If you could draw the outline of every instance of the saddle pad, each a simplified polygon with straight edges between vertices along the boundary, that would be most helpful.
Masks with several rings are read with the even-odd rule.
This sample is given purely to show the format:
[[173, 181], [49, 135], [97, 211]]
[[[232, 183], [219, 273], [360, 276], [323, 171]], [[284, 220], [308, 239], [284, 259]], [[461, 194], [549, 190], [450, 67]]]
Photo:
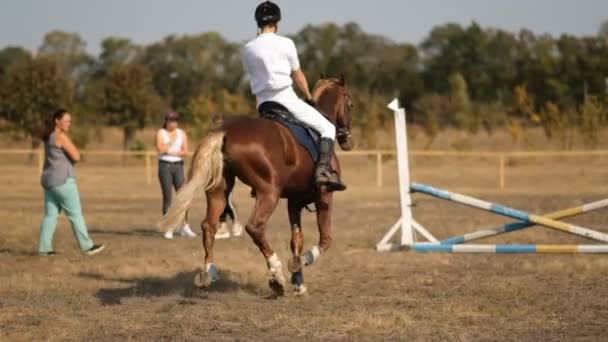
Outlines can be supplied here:
[[262, 118], [264, 118], [278, 122], [282, 124], [290, 130], [298, 143], [306, 149], [314, 162], [317, 163], [320, 154], [318, 147], [320, 139], [320, 134], [296, 119], [293, 116], [285, 107], [278, 103], [274, 102], [264, 102], [258, 109]]
[[319, 135], [315, 132], [308, 128], [298, 124], [296, 124], [282, 120], [276, 120], [288, 128], [292, 133], [297, 142], [306, 149], [315, 163], [317, 163], [319, 156], [319, 152], [318, 145]]

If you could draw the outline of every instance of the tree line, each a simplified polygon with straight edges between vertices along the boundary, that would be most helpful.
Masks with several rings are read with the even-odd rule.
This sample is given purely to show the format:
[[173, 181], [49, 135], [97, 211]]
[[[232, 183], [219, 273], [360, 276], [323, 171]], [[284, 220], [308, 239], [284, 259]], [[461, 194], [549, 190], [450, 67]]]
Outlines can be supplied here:
[[[454, 127], [474, 133], [483, 130], [490, 133], [496, 129], [508, 129], [514, 140], [522, 139], [524, 128], [531, 126], [541, 126], [548, 139], [557, 138], [567, 149], [571, 144], [573, 134], [580, 134], [589, 146], [597, 145], [598, 131], [608, 120], [608, 20], [594, 36], [578, 37], [564, 34], [558, 37], [522, 30], [516, 33], [481, 26], [474, 22], [467, 26], [451, 23], [435, 27], [419, 45], [395, 42], [385, 37], [364, 32], [356, 23], [307, 26], [292, 36], [298, 48], [302, 65], [312, 84], [321, 75], [345, 75], [354, 103], [354, 125], [360, 129], [365, 146], [374, 147], [376, 132], [390, 127], [390, 116], [386, 115], [385, 105], [391, 97], [398, 95], [408, 111], [409, 120], [424, 128], [430, 143], [445, 128]], [[0, 50], [0, 127], [26, 137], [37, 137], [45, 116], [57, 107], [67, 107], [77, 114], [80, 129], [75, 132], [77, 142], [83, 147], [98, 130], [92, 129], [101, 125], [118, 126], [124, 131], [124, 148], [132, 147], [135, 132], [148, 126], [158, 126], [163, 113], [170, 108], [180, 111], [196, 135], [202, 135], [211, 127], [214, 115], [255, 114], [254, 104], [241, 62], [242, 42], [230, 42], [215, 32], [181, 36], [169, 36], [150, 45], [138, 45], [126, 38], [110, 37], [102, 41], [100, 55], [87, 54], [85, 41], [76, 33], [53, 31], [45, 35], [35, 54], [21, 47], [6, 47]]]

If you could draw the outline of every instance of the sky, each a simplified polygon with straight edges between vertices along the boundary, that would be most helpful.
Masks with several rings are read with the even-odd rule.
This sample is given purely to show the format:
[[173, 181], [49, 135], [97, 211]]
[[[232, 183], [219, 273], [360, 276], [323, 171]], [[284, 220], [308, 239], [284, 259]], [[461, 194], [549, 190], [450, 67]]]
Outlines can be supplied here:
[[[33, 51], [37, 49], [45, 33], [57, 29], [77, 33], [87, 41], [87, 49], [90, 53], [99, 54], [101, 39], [110, 36], [129, 38], [136, 43], [145, 44], [157, 41], [170, 34], [194, 34], [207, 31], [217, 31], [231, 41], [244, 41], [255, 36], [256, 28], [252, 16], [258, 0], [58, 0], [0, 0], [0, 48], [7, 46], [22, 46]], [[523, 27], [538, 33], [549, 33], [556, 36], [566, 33], [576, 35], [596, 35], [601, 22], [608, 19], [608, 0], [304, 0], [276, 0], [282, 9], [284, 19], [280, 26], [280, 33], [295, 33], [307, 24], [358, 22], [365, 32], [384, 35], [396, 41], [417, 44], [423, 40], [434, 26], [454, 22], [467, 25], [474, 20], [484, 27], [494, 27], [516, 32]]]

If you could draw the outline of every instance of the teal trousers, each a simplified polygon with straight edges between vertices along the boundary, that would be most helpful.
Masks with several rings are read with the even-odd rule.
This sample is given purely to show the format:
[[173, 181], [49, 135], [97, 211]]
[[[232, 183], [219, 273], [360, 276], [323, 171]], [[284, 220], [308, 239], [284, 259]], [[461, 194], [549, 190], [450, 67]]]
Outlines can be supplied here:
[[63, 185], [50, 189], [45, 189], [44, 194], [44, 217], [40, 228], [39, 249], [39, 253], [44, 253], [53, 251], [53, 237], [56, 229], [58, 216], [62, 210], [65, 212], [71, 224], [72, 230], [75, 237], [81, 250], [85, 251], [89, 249], [94, 245], [88, 234], [81, 207], [79, 194], [75, 179], [70, 177]]

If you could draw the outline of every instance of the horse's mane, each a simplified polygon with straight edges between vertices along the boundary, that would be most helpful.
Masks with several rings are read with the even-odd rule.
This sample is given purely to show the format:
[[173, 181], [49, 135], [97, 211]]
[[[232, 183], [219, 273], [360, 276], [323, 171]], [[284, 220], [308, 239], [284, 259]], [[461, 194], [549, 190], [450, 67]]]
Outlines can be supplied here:
[[313, 100], [313, 101], [317, 102], [319, 98], [322, 93], [327, 89], [334, 87], [338, 85], [340, 81], [336, 78], [328, 78], [326, 79], [321, 79], [317, 81], [313, 88], [312, 94]]

